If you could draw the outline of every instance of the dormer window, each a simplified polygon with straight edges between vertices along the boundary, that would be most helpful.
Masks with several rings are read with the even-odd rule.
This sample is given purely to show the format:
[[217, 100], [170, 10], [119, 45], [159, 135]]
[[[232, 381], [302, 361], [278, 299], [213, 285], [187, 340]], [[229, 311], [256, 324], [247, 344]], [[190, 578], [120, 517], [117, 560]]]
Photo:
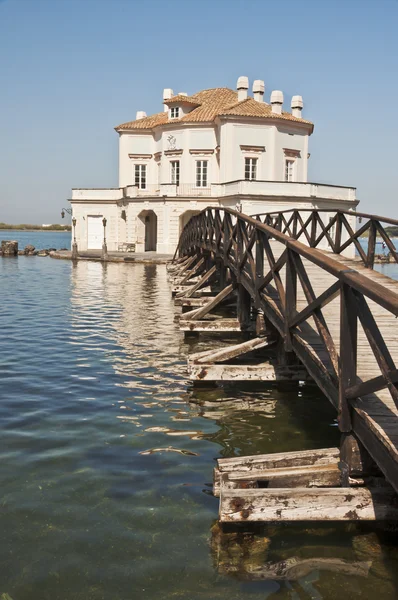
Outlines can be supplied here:
[[180, 108], [178, 107], [171, 107], [170, 110], [170, 118], [173, 119], [179, 118], [180, 112]]

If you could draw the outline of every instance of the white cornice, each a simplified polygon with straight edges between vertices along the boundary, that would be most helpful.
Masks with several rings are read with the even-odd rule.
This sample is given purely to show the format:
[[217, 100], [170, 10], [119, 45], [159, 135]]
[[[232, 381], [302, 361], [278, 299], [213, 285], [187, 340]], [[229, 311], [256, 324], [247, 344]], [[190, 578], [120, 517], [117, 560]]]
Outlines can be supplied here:
[[246, 145], [242, 144], [241, 143], [240, 148], [243, 152], [247, 152], [255, 154], [260, 154], [263, 152], [265, 152], [265, 146]]
[[164, 155], [167, 156], [175, 156], [182, 155], [183, 151], [183, 149], [172, 149], [164, 151]]
[[214, 154], [215, 150], [213, 149], [190, 149], [189, 152], [190, 154], [195, 155], [210, 155]]
[[153, 155], [151, 154], [142, 154], [138, 153], [136, 154], [130, 154], [128, 155], [130, 159], [143, 159], [148, 160], [146, 159], [151, 159]]

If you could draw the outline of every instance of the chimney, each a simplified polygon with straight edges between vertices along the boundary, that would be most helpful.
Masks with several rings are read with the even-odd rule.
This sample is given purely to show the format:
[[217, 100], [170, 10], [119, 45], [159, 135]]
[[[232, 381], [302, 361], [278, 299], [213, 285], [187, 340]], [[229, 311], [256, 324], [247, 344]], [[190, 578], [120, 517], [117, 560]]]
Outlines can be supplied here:
[[301, 112], [303, 108], [303, 101], [302, 96], [298, 95], [296, 95], [292, 97], [291, 105], [292, 113], [293, 117], [301, 118]]
[[[174, 94], [173, 90], [170, 88], [165, 88], [163, 91], [163, 101], [169, 100]], [[168, 112], [168, 106], [166, 105], [164, 105], [164, 112]]]
[[239, 102], [247, 99], [248, 95], [249, 82], [248, 77], [244, 76], [240, 76], [238, 79], [237, 83], [238, 99]]
[[283, 92], [278, 90], [274, 90], [271, 94], [270, 102], [272, 106], [272, 113], [277, 114], [281, 114], [282, 112], [282, 107], [284, 98], [283, 97]]
[[254, 99], [258, 102], [263, 102], [264, 90], [264, 81], [260, 80], [255, 80], [253, 83], [253, 95]]
[[148, 116], [147, 115], [145, 111], [137, 111], [136, 114], [136, 120], [139, 120], [144, 118]]

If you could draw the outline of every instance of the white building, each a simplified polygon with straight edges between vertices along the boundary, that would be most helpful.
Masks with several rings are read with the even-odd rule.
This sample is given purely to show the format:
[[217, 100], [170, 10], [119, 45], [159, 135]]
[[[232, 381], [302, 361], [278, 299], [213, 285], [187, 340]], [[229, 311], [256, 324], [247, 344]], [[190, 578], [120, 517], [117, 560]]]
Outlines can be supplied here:
[[76, 236], [79, 250], [100, 249], [103, 241], [102, 217], [107, 219], [106, 237], [109, 251], [121, 250], [125, 243], [135, 244], [136, 251], [153, 250], [163, 253], [173, 253], [182, 229], [192, 215], [209, 206], [239, 207], [247, 214], [297, 208], [354, 209], [357, 204], [354, 188], [327, 185], [308, 182], [308, 143], [314, 124], [302, 118], [302, 96], [292, 96], [291, 113], [283, 110], [283, 92], [272, 91], [269, 104], [264, 101], [264, 81], [256, 80], [253, 84], [253, 98], [248, 95], [249, 85], [247, 77], [239, 77], [236, 91], [226, 88], [207, 89], [190, 96], [181, 92], [175, 95], [171, 88], [163, 91], [163, 111], [150, 116], [141, 110], [136, 113], [136, 120], [115, 127], [119, 135], [119, 187], [110, 189], [73, 189], [71, 202], [76, 224]]

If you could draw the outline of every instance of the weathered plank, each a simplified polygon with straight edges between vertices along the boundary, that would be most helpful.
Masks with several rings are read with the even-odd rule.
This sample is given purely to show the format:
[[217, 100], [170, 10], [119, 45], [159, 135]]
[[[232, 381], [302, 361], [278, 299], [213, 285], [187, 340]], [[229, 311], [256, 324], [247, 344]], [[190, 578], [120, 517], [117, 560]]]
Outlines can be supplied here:
[[199, 297], [192, 297], [187, 298], [183, 297], [178, 298], [174, 298], [174, 305], [176, 306], [189, 307], [201, 307], [207, 305], [211, 296], [203, 296]]
[[341, 521], [364, 520], [370, 521], [379, 520], [398, 520], [398, 498], [394, 491], [377, 488], [371, 490], [366, 488], [315, 488], [287, 488], [265, 489], [225, 490], [221, 487], [219, 517], [221, 522], [292, 521]]
[[169, 271], [170, 275], [174, 276], [178, 276], [180, 275], [189, 269], [190, 266], [197, 258], [196, 254], [192, 256], [188, 257], [186, 261], [178, 265], [176, 269], [171, 269], [170, 267]]
[[316, 465], [296, 467], [286, 467], [271, 469], [258, 469], [249, 473], [245, 472], [235, 471], [228, 473], [222, 474], [222, 489], [229, 489], [229, 483], [239, 484], [238, 486], [246, 482], [251, 481], [267, 483], [267, 488], [308, 487], [336, 487], [341, 485], [341, 473], [337, 462], [324, 465]]
[[180, 331], [188, 332], [192, 331], [203, 332], [220, 332], [218, 333], [227, 332], [240, 332], [241, 330], [239, 322], [237, 319], [229, 319], [226, 318], [222, 319], [209, 320], [193, 321], [194, 320], [186, 321], [180, 321]]
[[324, 449], [320, 449], [278, 453], [266, 454], [262, 454], [251, 456], [236, 457], [225, 459], [221, 458], [217, 460], [217, 466], [214, 470], [213, 475], [213, 492], [215, 496], [219, 496], [220, 484], [220, 474], [224, 473], [241, 472], [245, 472], [249, 474], [257, 471], [281, 468], [296, 468], [306, 466], [319, 466], [323, 465], [337, 464], [340, 456], [340, 452], [338, 448], [328, 448]]
[[272, 337], [262, 337], [260, 338], [255, 338], [235, 345], [231, 345], [221, 348], [219, 348], [189, 355], [188, 360], [188, 364], [206, 364], [226, 361], [259, 349], [271, 346], [276, 342]]
[[296, 382], [309, 380], [308, 372], [304, 368], [273, 365], [267, 362], [256, 364], [241, 365], [219, 364], [196, 364], [188, 363], [188, 367], [189, 379], [193, 381], [257, 381], [270, 382], [285, 381]]
[[[188, 291], [192, 291], [192, 287], [194, 286], [188, 285], [177, 285], [172, 287], [172, 296], [173, 296], [177, 295], [177, 299], [179, 297], [183, 298], [186, 297], [191, 297], [188, 293]], [[196, 297], [200, 297], [201, 295], [206, 294], [208, 295], [213, 293], [210, 286], [208, 286], [203, 288], [199, 291], [195, 292], [192, 293], [192, 297], [196, 296]], [[180, 294], [184, 293], [182, 292], [187, 292], [186, 296]]]
[[215, 264], [213, 267], [202, 276], [199, 279], [196, 283], [187, 289], [184, 289], [176, 294], [182, 296], [190, 297], [197, 291], [207, 282], [211, 279], [216, 272], [217, 268]]
[[201, 268], [205, 261], [204, 257], [202, 257], [191, 270], [190, 270], [184, 275], [180, 281], [175, 281], [175, 283], [177, 283], [181, 285], [184, 285], [188, 280], [193, 281], [193, 277]]
[[184, 319], [192, 319], [199, 320], [203, 318], [207, 314], [223, 301], [234, 291], [234, 287], [231, 283], [230, 285], [226, 287], [213, 298], [209, 300], [207, 304], [202, 307], [185, 314], [180, 318]]

